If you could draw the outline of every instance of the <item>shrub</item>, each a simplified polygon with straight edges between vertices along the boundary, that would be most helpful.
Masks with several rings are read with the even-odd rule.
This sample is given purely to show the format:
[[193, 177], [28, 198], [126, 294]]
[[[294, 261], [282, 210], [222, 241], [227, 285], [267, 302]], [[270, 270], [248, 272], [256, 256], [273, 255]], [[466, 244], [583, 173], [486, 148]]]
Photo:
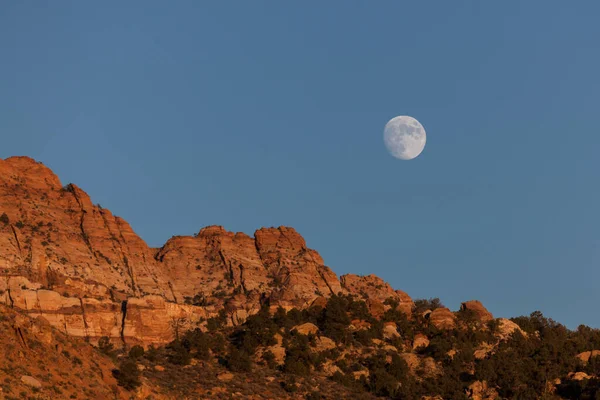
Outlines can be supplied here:
[[0, 222], [4, 224], [4, 225], [8, 225], [10, 222], [9, 218], [6, 213], [3, 213], [0, 217]]
[[414, 307], [413, 311], [417, 314], [423, 313], [428, 310], [433, 310], [444, 307], [439, 298], [431, 298], [429, 299], [418, 299], [414, 301]]
[[188, 365], [191, 360], [191, 356], [188, 348], [186, 348], [180, 340], [175, 340], [168, 345], [167, 348], [170, 351], [168, 355], [168, 361], [173, 364], [178, 365]]
[[278, 331], [279, 329], [277, 325], [270, 316], [268, 307], [262, 307], [258, 313], [249, 317], [243, 326], [232, 335], [232, 339], [238, 348], [242, 349], [250, 354], [254, 353], [257, 347], [261, 345], [266, 346], [270, 346], [276, 344], [274, 336]]
[[217, 317], [212, 317], [207, 320], [207, 328], [210, 332], [214, 332], [222, 328], [225, 324], [227, 320], [227, 316], [226, 315], [225, 310], [221, 309]]
[[252, 365], [249, 354], [244, 351], [238, 350], [237, 348], [233, 347], [227, 360], [227, 366], [231, 371], [238, 372], [250, 372], [252, 368]]
[[154, 362], [158, 360], [159, 356], [159, 350], [152, 345], [151, 344], [146, 352], [145, 350], [144, 356], [146, 359], [152, 362]]
[[139, 345], [136, 345], [132, 347], [129, 352], [129, 358], [133, 359], [134, 360], [140, 358], [144, 355], [144, 349], [143, 347]]
[[113, 374], [117, 380], [118, 384], [128, 390], [133, 390], [141, 385], [140, 378], [140, 373], [135, 362], [130, 359], [125, 359], [121, 364], [118, 370], [114, 370]]
[[286, 356], [283, 368], [284, 372], [302, 376], [306, 376], [310, 374], [310, 367], [316, 365], [318, 360], [318, 355], [311, 352], [309, 345], [309, 338], [304, 335], [294, 335], [286, 350]]
[[322, 312], [318, 322], [319, 327], [327, 337], [329, 337], [338, 342], [347, 343], [352, 339], [347, 329], [350, 324], [350, 318], [346, 311], [348, 309], [349, 303], [348, 299], [342, 296], [332, 295], [329, 299], [325, 308]]
[[273, 352], [269, 350], [268, 350], [263, 353], [262, 357], [265, 362], [269, 368], [273, 369], [277, 367], [277, 363], [275, 361], [275, 356]]
[[378, 368], [370, 372], [369, 382], [368, 386], [370, 391], [379, 396], [394, 397], [399, 387], [399, 382], [390, 374], [383, 368]]
[[112, 357], [114, 349], [114, 345], [110, 342], [110, 338], [108, 336], [104, 336], [99, 339], [98, 345], [98, 349], [103, 353]]
[[215, 340], [208, 334], [201, 331], [201, 330], [197, 328], [193, 330], [186, 332], [182, 340], [185, 346], [189, 349], [192, 354], [194, 358], [205, 360], [209, 358], [210, 354], [210, 350], [214, 343], [215, 350], [218, 347]]

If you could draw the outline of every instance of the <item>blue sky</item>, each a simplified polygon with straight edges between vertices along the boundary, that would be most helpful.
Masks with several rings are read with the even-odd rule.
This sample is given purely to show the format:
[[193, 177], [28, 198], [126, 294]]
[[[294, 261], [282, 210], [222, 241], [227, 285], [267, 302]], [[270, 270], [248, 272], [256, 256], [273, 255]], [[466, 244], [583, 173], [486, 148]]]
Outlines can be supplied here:
[[[192, 234], [210, 223], [250, 234], [262, 226], [293, 225], [337, 273], [377, 274], [415, 298], [436, 297], [455, 310], [463, 300], [480, 299], [496, 316], [516, 316], [539, 310], [572, 328], [582, 323], [600, 328], [598, 281], [600, 277], [600, 214], [598, 109], [600, 105], [599, 3], [594, 1], [468, 2], [245, 2], [90, 2], [66, 1], [58, 2], [2, 2], [0, 12], [0, 156], [29, 155], [51, 167], [64, 183], [75, 182], [90, 194], [94, 201], [125, 218], [150, 245], [159, 247], [173, 234]], [[427, 147], [417, 159], [405, 162], [390, 157], [383, 144], [383, 126], [395, 115], [413, 115], [428, 132]]]

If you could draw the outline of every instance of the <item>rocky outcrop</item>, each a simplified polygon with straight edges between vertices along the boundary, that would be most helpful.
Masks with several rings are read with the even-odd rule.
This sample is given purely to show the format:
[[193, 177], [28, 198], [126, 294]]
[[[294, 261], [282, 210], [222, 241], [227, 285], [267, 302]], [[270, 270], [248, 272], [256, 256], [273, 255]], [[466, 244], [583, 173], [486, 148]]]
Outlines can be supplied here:
[[[179, 330], [203, 326], [205, 320], [225, 310], [228, 324], [241, 324], [264, 305], [288, 309], [324, 305], [332, 294], [349, 293], [365, 299], [370, 313], [378, 319], [396, 302], [400, 311], [410, 315], [414, 305], [412, 298], [375, 276], [343, 275], [340, 280], [325, 264], [318, 252], [309, 248], [300, 234], [290, 227], [260, 228], [253, 236], [226, 231], [222, 226], [208, 226], [193, 236], [174, 236], [159, 249], [152, 249], [136, 234], [128, 223], [92, 201], [82, 189], [73, 184], [63, 186], [59, 178], [46, 166], [27, 157], [12, 157], [0, 162], [0, 302], [46, 320], [66, 334], [88, 338], [92, 343], [105, 336], [131, 343], [163, 343], [171, 340]], [[432, 314], [432, 323], [447, 327], [453, 324], [453, 315], [435, 310]], [[397, 335], [389, 327], [388, 337]]]
[[584, 372], [583, 372], [579, 371], [581, 372], [570, 372], [567, 376], [568, 379], [575, 381], [579, 381], [592, 379], [593, 377]]
[[399, 332], [397, 331], [397, 327], [395, 322], [385, 322], [383, 328], [383, 337], [388, 340], [389, 340], [401, 337], [400, 336]]
[[258, 253], [254, 239], [242, 233], [235, 234], [227, 231], [222, 226], [210, 226], [200, 230], [196, 236], [179, 236], [171, 238], [157, 253], [155, 258], [168, 272], [174, 296], [180, 301], [197, 302], [217, 301], [235, 293], [246, 293], [256, 290], [261, 292], [269, 290], [270, 279]]
[[15, 157], [0, 161], [0, 214], [5, 215], [4, 222], [0, 222], [0, 266], [7, 276], [22, 276], [49, 289], [79, 297], [110, 297], [111, 291], [116, 296], [133, 296], [143, 294], [161, 294], [172, 300], [168, 293], [168, 280], [160, 267], [156, 268], [151, 251], [124, 220], [114, 216], [108, 211], [92, 203], [88, 195], [75, 185], [63, 186], [58, 178], [50, 169], [26, 157]]
[[584, 364], [588, 363], [590, 358], [600, 356], [600, 350], [591, 350], [593, 351], [588, 351], [577, 354], [577, 358], [581, 360]]
[[463, 302], [460, 307], [461, 311], [471, 312], [479, 322], [485, 323], [493, 319], [493, 315], [484, 307], [480, 301], [474, 300], [470, 300], [472, 301]]
[[420, 333], [415, 335], [412, 346], [413, 350], [416, 350], [420, 348], [425, 348], [430, 345], [429, 344], [430, 342], [428, 338], [423, 334]]
[[[119, 388], [111, 372], [115, 367], [111, 360], [103, 356], [91, 346], [82, 340], [67, 337], [52, 327], [44, 317], [32, 318], [0, 304], [0, 347], [2, 355], [0, 359], [0, 369], [2, 377], [2, 386], [0, 386], [0, 398], [35, 398], [44, 399], [85, 397], [103, 399], [127, 398], [123, 390]], [[55, 390], [56, 386], [62, 388], [59, 396]], [[69, 381], [69, 385], [62, 384]]]
[[305, 335], [314, 335], [318, 333], [319, 332], [319, 328], [315, 325], [311, 323], [306, 323], [299, 325], [295, 326], [290, 330]]
[[204, 308], [178, 304], [166, 301], [162, 296], [151, 295], [140, 298], [131, 297], [120, 303], [109, 300], [100, 300], [92, 298], [75, 298], [63, 296], [56, 292], [42, 289], [36, 290], [18, 290], [6, 291], [0, 298], [0, 302], [26, 312], [32, 317], [41, 317], [60, 330], [71, 336], [84, 337], [94, 343], [104, 336], [120, 339], [130, 344], [166, 343], [172, 340], [178, 330], [190, 329], [199, 325], [201, 321], [217, 314]]
[[342, 292], [342, 288], [337, 277], [324, 263], [320, 255], [315, 251], [307, 248], [305, 241], [293, 228], [281, 227], [277, 228], [262, 228], [255, 232], [256, 247], [259, 253], [264, 266], [271, 276], [274, 289], [271, 294], [271, 301], [288, 307], [295, 306], [307, 306], [319, 296], [337, 294]]
[[494, 400], [498, 398], [498, 393], [495, 388], [490, 387], [486, 381], [476, 381], [470, 385], [467, 390], [467, 394], [471, 400]]
[[162, 342], [173, 337], [174, 329], [213, 315], [223, 308], [227, 311], [230, 324], [242, 323], [247, 316], [256, 312], [265, 300], [275, 307], [305, 307], [319, 297], [324, 298], [343, 291], [339, 281], [317, 252], [308, 248], [303, 238], [292, 228], [262, 228], [251, 237], [242, 233], [232, 233], [219, 226], [206, 227], [193, 237], [173, 237], [158, 251], [148, 247], [124, 220], [98, 205], [94, 205], [88, 195], [76, 185], [63, 186], [58, 177], [46, 166], [27, 157], [14, 157], [0, 161], [0, 270], [4, 274], [0, 280], [0, 301], [35, 315], [44, 315], [51, 323], [67, 333], [96, 340], [102, 336], [151, 342]]
[[455, 328], [456, 324], [456, 318], [455, 314], [451, 312], [448, 308], [442, 307], [443, 308], [438, 308], [429, 313], [427, 317], [432, 325], [439, 329], [451, 329]]
[[485, 342], [483, 342], [475, 349], [473, 354], [475, 359], [480, 360], [485, 358], [494, 351], [496, 345]]
[[495, 331], [495, 336], [501, 340], [508, 340], [513, 333], [514, 332], [519, 332], [526, 337], [527, 333], [522, 330], [517, 324], [505, 318], [497, 318], [498, 323], [498, 327], [496, 333]]
[[399, 290], [394, 290], [389, 284], [373, 274], [365, 276], [361, 276], [353, 274], [348, 274], [340, 276], [340, 281], [343, 288], [349, 293], [365, 299], [377, 300], [382, 303], [389, 299], [398, 302], [398, 309], [406, 314], [410, 315], [414, 306], [414, 303], [408, 294]]

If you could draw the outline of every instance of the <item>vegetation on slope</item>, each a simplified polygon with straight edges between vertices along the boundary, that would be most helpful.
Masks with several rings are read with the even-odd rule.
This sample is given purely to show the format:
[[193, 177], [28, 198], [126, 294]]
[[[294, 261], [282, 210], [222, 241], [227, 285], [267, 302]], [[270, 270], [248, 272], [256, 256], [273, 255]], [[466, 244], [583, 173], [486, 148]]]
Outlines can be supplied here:
[[[248, 398], [268, 398], [291, 396], [310, 399], [368, 398], [419, 399], [426, 397], [458, 400], [472, 398], [533, 399], [600, 399], [600, 357], [592, 358], [585, 365], [576, 355], [582, 352], [600, 348], [600, 332], [583, 326], [573, 332], [538, 312], [511, 320], [521, 327], [504, 340], [501, 336], [497, 319], [482, 324], [471, 311], [459, 311], [457, 328], [442, 330], [435, 328], [424, 316], [415, 312], [411, 319], [396, 310], [393, 303], [379, 320], [370, 315], [364, 302], [350, 296], [332, 296], [324, 307], [315, 306], [301, 311], [279, 309], [271, 316], [267, 306], [239, 327], [226, 327], [224, 316], [208, 320], [206, 332], [199, 329], [187, 332], [164, 348], [152, 348], [136, 358], [147, 366], [142, 374], [162, 387], [188, 396], [195, 390], [216, 398], [237, 392]], [[418, 311], [442, 306], [437, 300], [416, 302]], [[426, 337], [429, 344], [413, 349], [412, 342], [417, 335]], [[388, 335], [385, 326], [394, 326], [401, 336]], [[577, 371], [587, 379], [572, 379]], [[167, 375], [158, 373], [156, 366], [167, 371]], [[300, 327], [311, 331], [303, 335]]]

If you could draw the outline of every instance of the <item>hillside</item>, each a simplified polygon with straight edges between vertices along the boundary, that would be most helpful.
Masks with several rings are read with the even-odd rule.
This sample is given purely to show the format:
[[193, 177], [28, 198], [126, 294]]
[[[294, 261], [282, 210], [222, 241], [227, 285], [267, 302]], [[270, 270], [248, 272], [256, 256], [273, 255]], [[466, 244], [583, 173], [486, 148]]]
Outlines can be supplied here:
[[600, 398], [600, 332], [583, 326], [574, 332], [538, 313], [511, 319], [496, 319], [478, 300], [465, 301], [456, 312], [445, 307], [436, 299], [416, 300], [373, 275], [335, 275], [316, 251], [308, 248], [301, 235], [291, 227], [260, 228], [251, 236], [229, 232], [219, 226], [204, 227], [195, 236], [174, 236], [159, 249], [151, 249], [123, 219], [94, 203], [76, 184], [63, 185], [50, 169], [26, 156], [0, 160], [0, 352], [4, 355], [0, 370], [0, 398], [146, 398], [150, 399], [241, 398], [270, 399], [276, 398], [321, 399], [357, 398], [440, 399], [559, 399]]

